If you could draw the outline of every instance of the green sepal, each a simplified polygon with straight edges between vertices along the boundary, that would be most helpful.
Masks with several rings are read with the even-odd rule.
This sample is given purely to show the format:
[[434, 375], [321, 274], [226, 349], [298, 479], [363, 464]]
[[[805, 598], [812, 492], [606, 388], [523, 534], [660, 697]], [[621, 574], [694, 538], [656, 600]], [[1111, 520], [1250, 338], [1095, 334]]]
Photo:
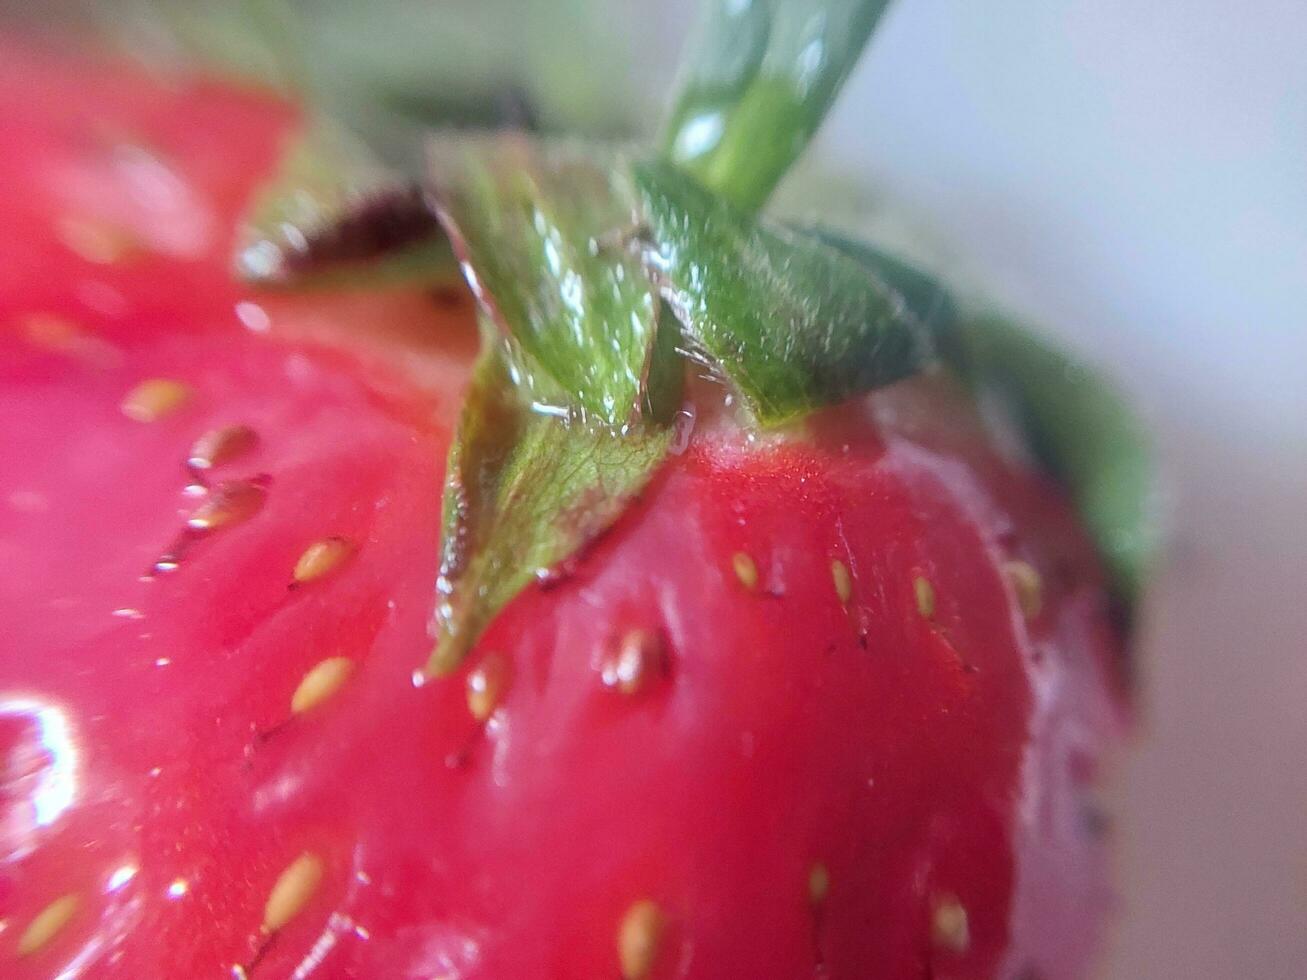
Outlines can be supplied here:
[[679, 93], [662, 138], [662, 154], [744, 210], [756, 210], [813, 136], [886, 7], [889, 0], [705, 0], [694, 44], [679, 81]]
[[812, 234], [784, 226], [766, 224], [736, 208], [673, 167], [660, 163], [641, 163], [633, 168], [646, 232], [641, 251], [648, 271], [682, 324], [687, 348], [735, 386], [758, 425], [772, 427], [915, 373], [934, 360], [930, 332], [885, 278]]
[[1157, 550], [1158, 529], [1155, 501], [1156, 476], [1148, 434], [1121, 394], [1108, 380], [1033, 331], [997, 314], [964, 317], [960, 335], [969, 357], [965, 372], [979, 392], [997, 394], [1015, 415], [1039, 461], [1067, 487], [1102, 556], [1119, 597], [1129, 605], [1136, 603]]
[[827, 244], [856, 260], [897, 292], [902, 298], [907, 309], [931, 335], [937, 357], [957, 370], [966, 371], [968, 352], [961, 336], [960, 314], [952, 295], [938, 280], [898, 258], [868, 243], [848, 238], [826, 228], [814, 227], [807, 230]]
[[320, 118], [310, 122], [284, 154], [279, 170], [260, 188], [244, 219], [237, 248], [237, 272], [244, 280], [260, 286], [291, 287], [348, 285], [373, 288], [391, 285], [433, 285], [452, 282], [458, 273], [449, 244], [439, 225], [429, 194], [416, 184], [399, 178], [344, 128]]
[[1157, 549], [1158, 528], [1154, 510], [1155, 470], [1146, 429], [1111, 382], [1034, 331], [998, 314], [962, 314], [948, 291], [937, 279], [870, 245], [821, 230], [821, 237], [890, 282], [933, 335], [942, 360], [967, 382], [985, 402], [997, 402], [1017, 425], [1035, 459], [1067, 488], [1102, 557], [1118, 596], [1129, 606], [1135, 604]]
[[548, 579], [616, 521], [643, 488], [667, 452], [673, 430], [667, 425], [636, 423], [622, 431], [541, 412], [532, 406], [532, 395], [513, 379], [520, 374], [515, 352], [494, 327], [487, 327], [482, 355], [475, 370], [449, 457], [444, 496], [442, 551], [435, 624], [436, 643], [426, 668], [428, 675], [439, 676], [455, 670], [498, 611], [533, 581]]
[[638, 417], [655, 337], [657, 300], [637, 258], [625, 252], [622, 233], [634, 224], [635, 201], [624, 166], [613, 151], [601, 152], [581, 145], [543, 142], [518, 133], [476, 137], [460, 133], [434, 139], [429, 154], [440, 218], [457, 251], [469, 283], [485, 314], [528, 355], [524, 369], [543, 372], [564, 396], [559, 408], [585, 419], [619, 427]]

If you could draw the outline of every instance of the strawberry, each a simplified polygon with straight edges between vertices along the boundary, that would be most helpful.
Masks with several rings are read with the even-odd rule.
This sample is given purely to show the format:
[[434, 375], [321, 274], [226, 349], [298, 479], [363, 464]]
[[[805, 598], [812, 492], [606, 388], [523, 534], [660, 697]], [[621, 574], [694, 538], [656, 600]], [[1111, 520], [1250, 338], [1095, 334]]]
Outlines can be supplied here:
[[[0, 956], [6, 976], [201, 977], [1075, 977], [1086, 971], [1109, 901], [1096, 769], [1127, 723], [1118, 629], [1101, 560], [1059, 484], [998, 448], [969, 388], [934, 364], [929, 322], [901, 269], [751, 215], [813, 127], [879, 14], [830, 26], [849, 46], [809, 88], [786, 152], [765, 160], [677, 158], [694, 113], [678, 109], [665, 156], [687, 172], [513, 138], [434, 146], [430, 200], [468, 271], [484, 332], [480, 358], [468, 299], [402, 285], [251, 291], [229, 273], [242, 213], [306, 121], [283, 102], [212, 82], [164, 86], [132, 70], [5, 45], [0, 59], [0, 118], [7, 122], [0, 291], [5, 471], [0, 590]], [[720, 146], [746, 143], [757, 117], [744, 116]], [[686, 350], [713, 370], [683, 382]]]

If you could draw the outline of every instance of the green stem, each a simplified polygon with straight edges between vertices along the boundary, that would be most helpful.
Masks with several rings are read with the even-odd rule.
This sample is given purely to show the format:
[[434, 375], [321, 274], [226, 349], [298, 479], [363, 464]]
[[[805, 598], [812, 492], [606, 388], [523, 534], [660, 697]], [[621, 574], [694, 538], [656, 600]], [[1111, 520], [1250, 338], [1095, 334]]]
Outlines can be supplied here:
[[890, 0], [707, 0], [701, 13], [697, 40], [683, 69], [677, 98], [660, 142], [664, 156], [695, 176], [701, 183], [746, 210], [757, 210], [813, 136]]

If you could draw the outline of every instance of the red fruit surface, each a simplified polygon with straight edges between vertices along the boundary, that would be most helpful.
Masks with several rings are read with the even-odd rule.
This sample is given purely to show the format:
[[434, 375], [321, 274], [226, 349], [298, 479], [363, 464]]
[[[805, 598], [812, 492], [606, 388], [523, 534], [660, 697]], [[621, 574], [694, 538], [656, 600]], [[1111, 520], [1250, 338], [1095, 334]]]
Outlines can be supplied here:
[[[1123, 727], [1112, 630], [1093, 553], [1065, 504], [1047, 483], [989, 451], [968, 402], [944, 379], [918, 379], [827, 414], [784, 442], [752, 444], [729, 421], [704, 421], [629, 513], [557, 583], [527, 592], [505, 610], [457, 676], [422, 682], [436, 570], [441, 468], [474, 338], [466, 308], [420, 294], [245, 296], [227, 272], [237, 213], [296, 127], [294, 112], [261, 96], [207, 83], [174, 83], [0, 44], [0, 882], [0, 975], [11, 977], [620, 978], [654, 978], [1058, 978], [1084, 975], [1109, 903], [1094, 786], [1099, 760]], [[183, 464], [197, 438], [236, 424], [256, 433], [196, 486]], [[318, 704], [292, 710], [305, 674], [334, 657], [351, 664]], [[141, 421], [122, 411], [123, 399], [144, 379], [180, 381], [185, 401], [128, 400]], [[642, 901], [663, 925], [642, 960], [626, 913]], [[609, 662], [624, 640], [648, 656], [622, 688]], [[1040, 578], [1038, 611], [1011, 571], [1018, 560]], [[317, 541], [346, 541], [308, 571], [301, 557]], [[182, 531], [216, 509], [232, 520], [210, 531]], [[169, 554], [177, 568], [150, 573]]]

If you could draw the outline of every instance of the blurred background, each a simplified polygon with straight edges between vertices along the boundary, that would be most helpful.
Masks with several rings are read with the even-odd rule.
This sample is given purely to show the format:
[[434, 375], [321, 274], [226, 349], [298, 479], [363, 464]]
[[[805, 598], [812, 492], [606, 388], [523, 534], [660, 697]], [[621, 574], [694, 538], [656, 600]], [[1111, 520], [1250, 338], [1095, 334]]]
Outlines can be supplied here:
[[[1101, 974], [1107, 980], [1301, 980], [1307, 973], [1307, 328], [1307, 6], [1302, 0], [987, 0], [896, 0], [811, 154], [776, 206], [870, 234], [1046, 328], [1118, 380], [1149, 424], [1161, 461], [1168, 541], [1163, 566], [1148, 596], [1138, 646], [1142, 713], [1138, 738], [1120, 760], [1111, 787], [1122, 907]], [[309, 86], [383, 143], [403, 120], [451, 116], [475, 122], [486, 110], [483, 94], [526, 109], [543, 128], [632, 135], [653, 129], [693, 8], [692, 0], [387, 0], [385, 6], [330, 0], [296, 4], [310, 15], [291, 24], [273, 3], [55, 3], [40, 9], [0, 0], [0, 10], [54, 27], [64, 15], [90, 16], [121, 39], [165, 58], [188, 59], [196, 49], [260, 75]], [[296, 60], [269, 55], [276, 49], [315, 52]]]

